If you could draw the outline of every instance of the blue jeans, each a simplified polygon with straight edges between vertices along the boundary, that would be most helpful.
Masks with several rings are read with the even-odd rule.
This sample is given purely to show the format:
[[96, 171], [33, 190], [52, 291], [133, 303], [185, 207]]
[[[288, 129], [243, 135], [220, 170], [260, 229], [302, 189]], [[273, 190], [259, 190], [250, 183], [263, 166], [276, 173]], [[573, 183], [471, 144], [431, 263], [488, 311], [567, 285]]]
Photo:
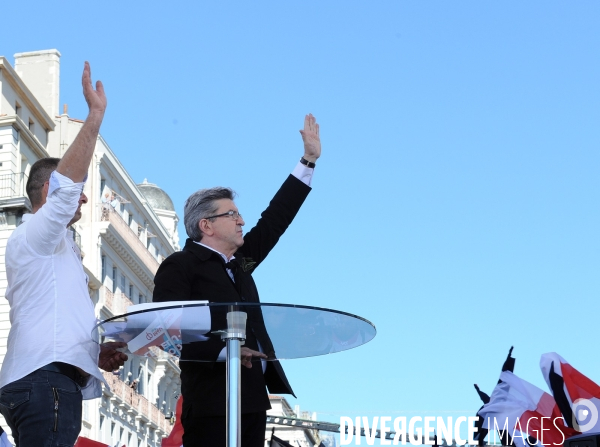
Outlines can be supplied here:
[[21, 379], [7, 385], [0, 390], [0, 411], [11, 429], [14, 440], [17, 447], [73, 447], [81, 429], [82, 407], [82, 396], [80, 386], [65, 375], [55, 372], [37, 370]]

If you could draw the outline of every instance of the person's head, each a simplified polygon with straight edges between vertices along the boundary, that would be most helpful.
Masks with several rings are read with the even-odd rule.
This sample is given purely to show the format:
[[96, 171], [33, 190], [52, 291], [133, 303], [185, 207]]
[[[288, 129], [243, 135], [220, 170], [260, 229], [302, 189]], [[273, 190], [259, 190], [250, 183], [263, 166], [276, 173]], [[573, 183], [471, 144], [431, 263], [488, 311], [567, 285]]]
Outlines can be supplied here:
[[[241, 227], [245, 224], [234, 202], [235, 193], [231, 188], [217, 187], [213, 188], [200, 190], [192, 194], [186, 201], [184, 207], [184, 222], [187, 234], [192, 240], [206, 244], [228, 256], [232, 254], [243, 245], [243, 235]], [[230, 211], [234, 215], [227, 215]]]
[[[31, 203], [33, 214], [45, 204], [49, 187], [49, 182], [52, 172], [56, 170], [60, 160], [59, 158], [53, 158], [49, 157], [38, 160], [31, 167], [26, 185], [26, 192]], [[79, 201], [79, 205], [69, 225], [73, 224], [81, 218], [81, 206], [88, 201], [82, 190]]]
[[49, 180], [52, 172], [55, 171], [60, 161], [60, 158], [44, 158], [37, 161], [32, 165], [26, 185], [26, 191], [33, 209], [35, 210], [42, 206], [45, 203], [48, 189]]

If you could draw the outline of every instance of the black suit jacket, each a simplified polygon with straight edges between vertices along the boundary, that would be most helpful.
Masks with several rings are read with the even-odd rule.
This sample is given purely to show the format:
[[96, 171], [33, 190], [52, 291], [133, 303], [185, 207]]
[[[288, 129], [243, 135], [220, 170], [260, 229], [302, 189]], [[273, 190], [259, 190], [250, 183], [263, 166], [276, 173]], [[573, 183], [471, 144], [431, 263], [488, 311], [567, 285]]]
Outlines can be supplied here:
[[[152, 300], [156, 302], [194, 300], [207, 300], [211, 302], [259, 302], [259, 295], [251, 273], [263, 261], [293, 220], [311, 188], [291, 174], [273, 198], [256, 225], [244, 237], [244, 244], [235, 255], [235, 259], [250, 258], [256, 263], [251, 271], [237, 271], [235, 284], [226, 271], [223, 259], [219, 254], [188, 239], [182, 251], [172, 254], [160, 266], [155, 277], [155, 288]], [[184, 405], [183, 413], [195, 416], [211, 416], [226, 415], [226, 370], [224, 362], [191, 362], [181, 361], [180, 365]], [[266, 387], [273, 393], [294, 394], [278, 361], [269, 361], [264, 375], [260, 363], [255, 363], [251, 369], [241, 367], [241, 397], [242, 413], [264, 411], [270, 408]], [[200, 357], [206, 360], [215, 360], [225, 343], [213, 337], [209, 342], [196, 342], [184, 346], [182, 360]], [[260, 317], [248, 312], [246, 347], [258, 350], [257, 337], [266, 353], [272, 350], [270, 341], [261, 328]], [[211, 315], [212, 330], [226, 328], [225, 311], [213, 311]]]

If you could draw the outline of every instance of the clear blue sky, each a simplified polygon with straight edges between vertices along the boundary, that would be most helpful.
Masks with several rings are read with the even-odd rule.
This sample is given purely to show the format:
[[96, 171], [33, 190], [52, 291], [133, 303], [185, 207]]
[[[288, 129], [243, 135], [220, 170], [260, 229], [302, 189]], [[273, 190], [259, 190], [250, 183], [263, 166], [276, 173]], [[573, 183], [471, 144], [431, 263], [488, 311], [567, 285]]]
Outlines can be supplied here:
[[515, 345], [516, 373], [545, 389], [538, 365], [540, 354], [555, 350], [590, 377], [600, 383], [600, 350], [596, 333], [600, 302], [600, 215], [599, 211], [600, 129], [600, 4], [596, 1], [450, 1], [446, 0], [198, 2], [34, 2], [4, 2], [0, 8], [4, 29], [0, 50], [12, 63], [15, 52], [57, 48], [61, 53], [61, 103], [68, 103], [71, 117], [84, 118], [86, 111], [78, 84], [84, 59], [90, 60], [94, 77], [104, 81], [110, 105], [101, 132], [137, 183], [147, 177], [169, 193], [181, 218], [184, 199], [197, 188], [228, 185], [239, 191], [238, 205], [250, 227], [302, 154], [300, 130], [305, 113], [312, 112], [320, 122], [323, 148], [313, 182], [314, 189], [290, 230], [255, 275], [263, 301], [325, 306], [361, 315], [376, 324], [379, 334], [370, 344], [348, 352], [314, 359], [290, 361], [284, 365], [299, 399], [289, 401], [334, 422], [342, 415], [471, 415], [480, 405], [472, 383], [491, 393], [509, 346]]

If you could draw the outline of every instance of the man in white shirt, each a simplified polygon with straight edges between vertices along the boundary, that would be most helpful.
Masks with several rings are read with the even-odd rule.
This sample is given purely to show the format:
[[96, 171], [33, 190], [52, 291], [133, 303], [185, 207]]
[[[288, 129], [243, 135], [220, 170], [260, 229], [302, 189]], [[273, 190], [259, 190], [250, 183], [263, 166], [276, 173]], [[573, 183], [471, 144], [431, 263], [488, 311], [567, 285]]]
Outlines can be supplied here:
[[26, 188], [32, 207], [32, 213], [23, 216], [23, 222], [9, 238], [6, 250], [6, 264], [8, 284], [6, 295], [11, 307], [10, 314], [11, 327], [8, 338], [7, 353], [0, 372], [0, 411], [10, 427], [17, 447], [42, 446], [73, 446], [81, 428], [82, 399], [100, 397], [103, 378], [97, 366], [107, 371], [114, 370], [123, 364], [128, 357], [113, 349], [99, 347], [90, 336], [96, 321], [93, 306], [88, 294], [88, 278], [82, 267], [80, 253], [67, 227], [81, 219], [81, 208], [87, 201], [83, 188], [106, 106], [106, 99], [102, 83], [97, 80], [96, 89], [92, 86], [90, 68], [86, 61], [82, 78], [84, 96], [89, 107], [89, 114], [79, 133], [62, 159], [50, 158], [38, 160], [31, 168]]

